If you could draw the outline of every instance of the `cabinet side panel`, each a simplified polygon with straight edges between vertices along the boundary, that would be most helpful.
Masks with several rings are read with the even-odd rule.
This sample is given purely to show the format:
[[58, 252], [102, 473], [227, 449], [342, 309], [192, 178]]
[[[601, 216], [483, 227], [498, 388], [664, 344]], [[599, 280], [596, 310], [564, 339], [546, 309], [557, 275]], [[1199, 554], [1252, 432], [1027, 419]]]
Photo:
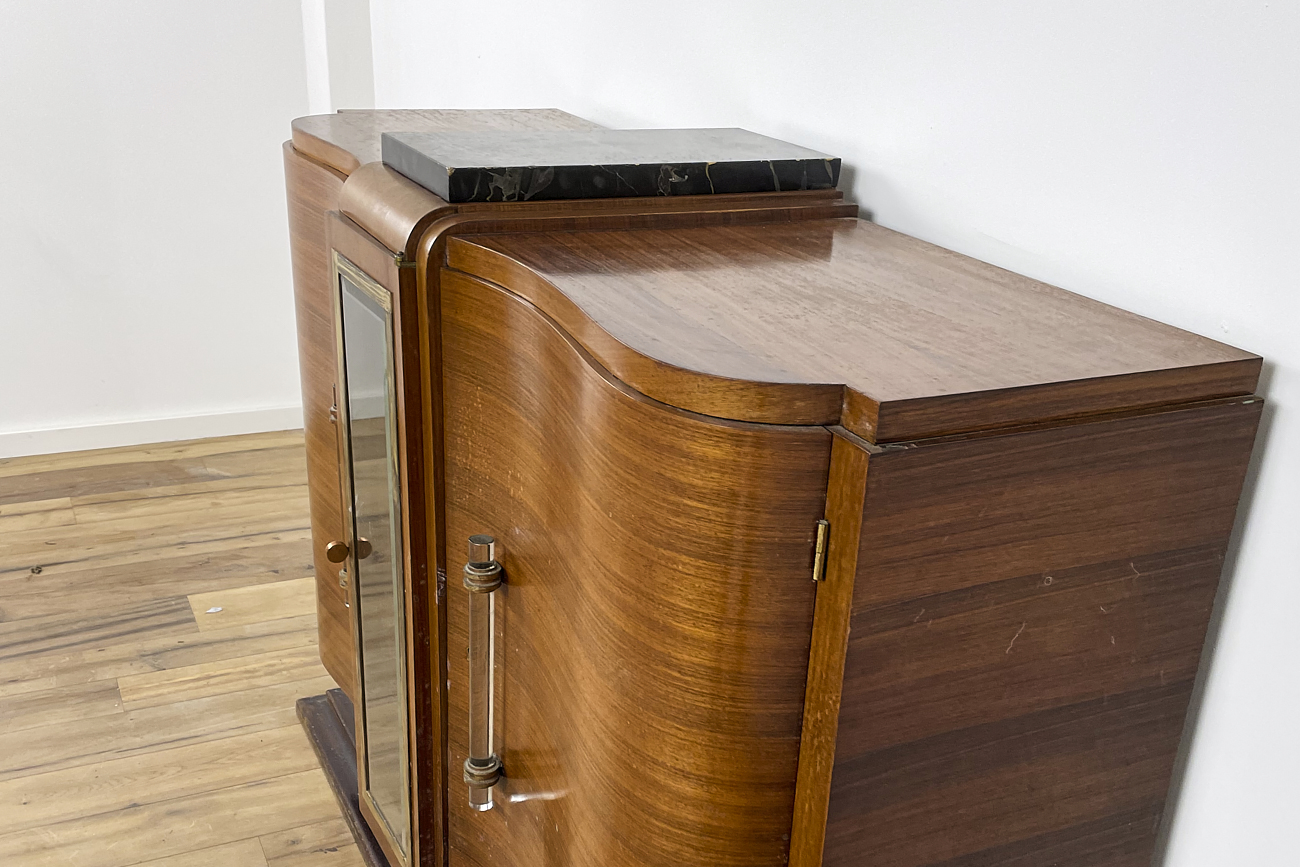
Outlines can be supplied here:
[[1248, 400], [1016, 434], [888, 451], [871, 457], [824, 851], [826, 865], [913, 867], [1058, 864], [1073, 867], [1144, 867], [1149, 863], [1262, 403]]
[[330, 417], [337, 372], [337, 355], [331, 268], [326, 241], [326, 213], [335, 207], [343, 180], [335, 173], [299, 155], [286, 143], [284, 150], [292, 261], [310, 501], [313, 557], [316, 575], [319, 642], [322, 664], [348, 696], [355, 702], [355, 658], [346, 591], [338, 585], [338, 566], [327, 561], [324, 550], [329, 541], [343, 539], [337, 431]]

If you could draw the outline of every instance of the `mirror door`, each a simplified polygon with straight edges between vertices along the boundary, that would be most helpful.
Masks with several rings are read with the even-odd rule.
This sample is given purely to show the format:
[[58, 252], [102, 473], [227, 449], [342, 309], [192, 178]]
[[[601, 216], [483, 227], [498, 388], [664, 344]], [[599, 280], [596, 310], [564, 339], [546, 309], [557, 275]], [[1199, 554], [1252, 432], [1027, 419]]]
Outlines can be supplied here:
[[339, 350], [340, 416], [348, 554], [344, 580], [350, 585], [359, 682], [357, 749], [359, 793], [362, 811], [394, 867], [410, 865], [412, 830], [406, 616], [406, 579], [403, 568], [401, 501], [392, 295], [341, 255], [334, 253]]

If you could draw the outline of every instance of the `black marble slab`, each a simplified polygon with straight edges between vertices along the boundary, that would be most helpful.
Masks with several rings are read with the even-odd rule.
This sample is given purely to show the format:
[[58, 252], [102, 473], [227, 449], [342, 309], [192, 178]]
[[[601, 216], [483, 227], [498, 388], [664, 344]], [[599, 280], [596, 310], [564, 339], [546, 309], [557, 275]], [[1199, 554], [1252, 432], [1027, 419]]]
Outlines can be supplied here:
[[837, 185], [841, 159], [741, 129], [593, 130], [383, 133], [382, 162], [449, 202], [515, 201], [687, 195], [829, 189]]

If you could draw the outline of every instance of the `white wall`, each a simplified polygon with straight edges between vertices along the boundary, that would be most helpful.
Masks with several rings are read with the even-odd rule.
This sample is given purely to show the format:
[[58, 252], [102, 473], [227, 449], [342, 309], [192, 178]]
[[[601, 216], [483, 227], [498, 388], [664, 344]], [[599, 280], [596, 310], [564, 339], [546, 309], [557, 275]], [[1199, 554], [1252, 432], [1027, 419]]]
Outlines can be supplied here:
[[118, 0], [0, 0], [0, 456], [300, 426], [300, 402], [280, 143], [289, 137], [289, 121], [307, 110], [300, 0]]
[[374, 89], [369, 0], [301, 0], [306, 58], [309, 114], [325, 114], [341, 109], [365, 109], [374, 107]]
[[1270, 362], [1262, 388], [1270, 401], [1243, 512], [1240, 553], [1230, 565], [1231, 584], [1166, 864], [1172, 867], [1284, 864], [1300, 862], [1300, 751], [1296, 736], [1300, 707], [1300, 501], [1300, 338], [1300, 298], [1295, 261], [1300, 229], [1300, 4], [1189, 0], [1063, 2], [1059, 0], [850, 0], [798, 2], [598, 2], [594, 0], [372, 0], [376, 98], [380, 107], [559, 107], [613, 127], [741, 126], [843, 156], [850, 192], [880, 223], [1055, 284], [1260, 353]]

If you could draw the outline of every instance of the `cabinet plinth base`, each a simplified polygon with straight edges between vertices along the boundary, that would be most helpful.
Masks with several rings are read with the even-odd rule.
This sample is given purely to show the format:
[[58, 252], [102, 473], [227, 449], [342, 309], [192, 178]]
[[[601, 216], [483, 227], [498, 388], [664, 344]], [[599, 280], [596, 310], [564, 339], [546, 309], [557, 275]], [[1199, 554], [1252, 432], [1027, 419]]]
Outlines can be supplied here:
[[299, 699], [296, 705], [298, 717], [317, 755], [327, 780], [339, 803], [342, 816], [350, 829], [367, 867], [391, 867], [359, 810], [353, 706], [343, 690], [332, 689], [325, 694]]

